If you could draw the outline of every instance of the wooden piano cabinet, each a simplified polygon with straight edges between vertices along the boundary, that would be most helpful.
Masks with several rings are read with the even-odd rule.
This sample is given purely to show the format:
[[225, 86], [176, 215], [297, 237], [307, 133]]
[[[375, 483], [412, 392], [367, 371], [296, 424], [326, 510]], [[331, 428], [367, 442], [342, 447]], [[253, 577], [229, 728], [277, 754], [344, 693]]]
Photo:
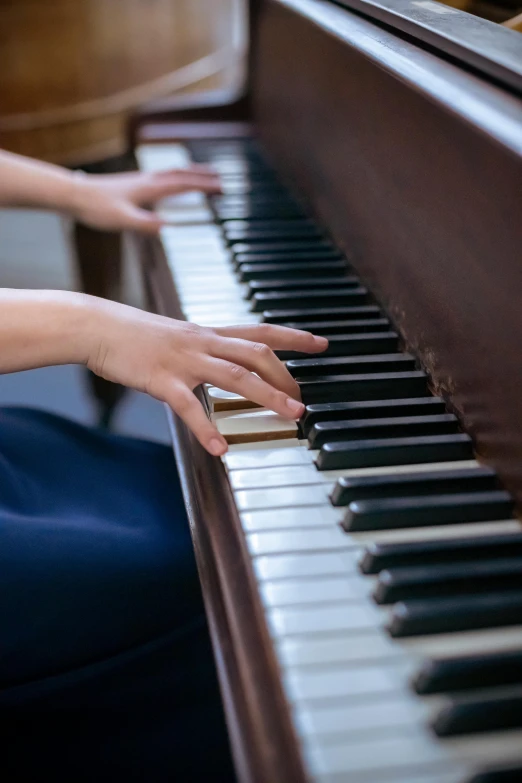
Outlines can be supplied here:
[[[280, 679], [280, 674], [267, 628], [239, 518], [222, 462], [207, 453], [180, 419], [169, 411], [169, 420], [176, 459], [192, 534], [196, 557], [237, 775], [239, 783], [305, 783], [306, 779]], [[155, 311], [171, 317], [181, 317], [178, 297], [160, 240], [142, 237], [136, 239], [149, 294]]]
[[478, 454], [497, 469], [505, 484], [522, 505], [522, 305], [522, 99], [518, 96], [335, 5], [314, 0], [266, 0], [260, 17], [253, 71], [254, 121], [277, 168], [302, 189], [322, 220], [400, 329], [405, 341], [431, 375], [434, 391], [446, 397], [475, 441]]

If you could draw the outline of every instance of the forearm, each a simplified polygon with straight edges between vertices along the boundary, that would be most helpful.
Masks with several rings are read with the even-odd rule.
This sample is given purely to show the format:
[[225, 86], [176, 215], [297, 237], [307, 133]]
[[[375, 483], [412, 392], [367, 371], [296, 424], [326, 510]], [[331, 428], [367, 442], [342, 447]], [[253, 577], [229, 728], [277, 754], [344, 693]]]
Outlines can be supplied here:
[[0, 150], [0, 206], [19, 206], [38, 207], [62, 211], [69, 211], [75, 203], [75, 174], [64, 168]]
[[92, 341], [92, 332], [95, 322], [89, 304], [90, 298], [79, 294], [56, 291], [37, 291], [0, 289], [0, 374], [53, 365], [75, 363], [87, 363]]

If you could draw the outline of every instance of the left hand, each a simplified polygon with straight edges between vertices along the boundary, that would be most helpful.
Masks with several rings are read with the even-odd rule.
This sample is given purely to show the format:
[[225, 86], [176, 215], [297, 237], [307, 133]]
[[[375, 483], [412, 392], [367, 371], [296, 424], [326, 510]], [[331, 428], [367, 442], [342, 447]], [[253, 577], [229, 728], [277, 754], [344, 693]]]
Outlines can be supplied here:
[[164, 223], [158, 216], [144, 208], [166, 197], [190, 191], [199, 191], [205, 193], [218, 193], [222, 191], [218, 174], [206, 166], [193, 165], [186, 169], [149, 173], [133, 172], [110, 175], [92, 175], [79, 172], [74, 176], [74, 192], [71, 207], [74, 217], [79, 221], [94, 228], [110, 231], [128, 229], [150, 233], [156, 233]]

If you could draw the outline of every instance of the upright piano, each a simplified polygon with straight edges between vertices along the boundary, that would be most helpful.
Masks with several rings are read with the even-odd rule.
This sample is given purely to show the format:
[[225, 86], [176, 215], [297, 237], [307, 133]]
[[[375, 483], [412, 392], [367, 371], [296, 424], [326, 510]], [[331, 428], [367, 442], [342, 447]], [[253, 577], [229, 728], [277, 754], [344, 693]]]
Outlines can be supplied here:
[[234, 102], [140, 116], [132, 133], [139, 166], [147, 171], [205, 161], [223, 174], [224, 194], [207, 199], [195, 193], [157, 207], [168, 223], [157, 240], [143, 240], [143, 266], [151, 305], [160, 313], [210, 326], [238, 323], [286, 324], [330, 337], [327, 353], [316, 357], [280, 354], [299, 384], [307, 412], [297, 425], [222, 390], [206, 387], [197, 392], [232, 446], [223, 460], [209, 456], [177, 417], [170, 415], [173, 442], [192, 530], [238, 780], [247, 783], [500, 783], [522, 781], [522, 530], [517, 516], [522, 494], [522, 35], [430, 0], [261, 0], [252, 4], [249, 93]]

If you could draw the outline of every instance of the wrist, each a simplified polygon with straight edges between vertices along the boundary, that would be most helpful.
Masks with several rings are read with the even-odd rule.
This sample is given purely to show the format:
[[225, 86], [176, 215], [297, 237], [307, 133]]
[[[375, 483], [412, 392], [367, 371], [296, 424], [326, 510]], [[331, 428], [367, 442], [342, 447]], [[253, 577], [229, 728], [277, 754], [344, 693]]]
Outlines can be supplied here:
[[52, 342], [56, 351], [56, 363], [63, 364], [82, 364], [87, 365], [95, 341], [96, 309], [93, 303], [94, 298], [81, 293], [60, 291], [42, 291], [37, 293], [44, 308], [49, 314], [47, 322], [50, 326]]

